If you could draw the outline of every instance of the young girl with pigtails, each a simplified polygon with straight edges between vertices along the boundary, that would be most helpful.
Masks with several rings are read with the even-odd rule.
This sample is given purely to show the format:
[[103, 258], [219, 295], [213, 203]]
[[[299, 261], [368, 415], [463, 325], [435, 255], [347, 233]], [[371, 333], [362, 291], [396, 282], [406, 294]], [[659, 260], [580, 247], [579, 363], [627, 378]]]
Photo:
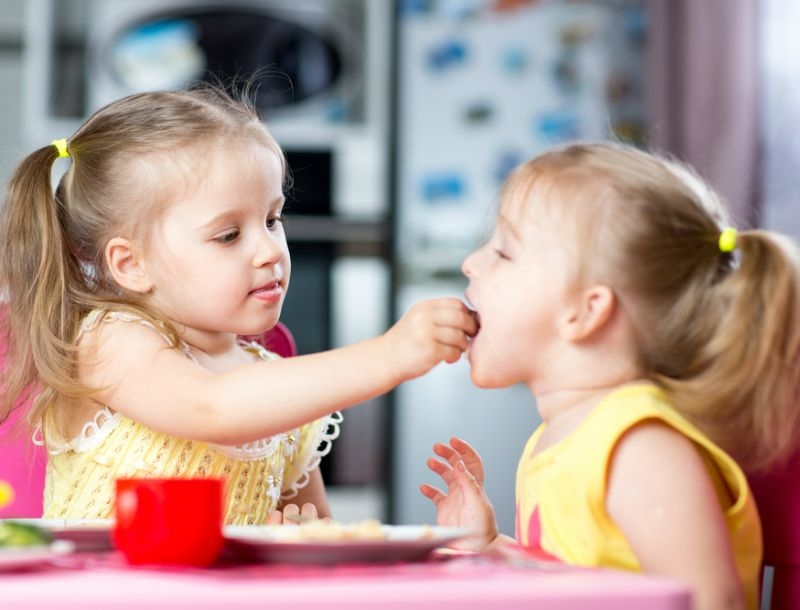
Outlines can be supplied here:
[[[478, 313], [480, 328], [468, 350], [472, 380], [480, 387], [499, 388], [522, 382], [531, 389], [542, 422], [525, 446], [516, 475], [516, 543], [537, 556], [583, 566], [610, 567], [661, 574], [684, 580], [694, 589], [696, 609], [757, 608], [762, 550], [759, 517], [744, 473], [767, 469], [791, 455], [800, 440], [800, 292], [797, 244], [774, 232], [733, 228], [717, 195], [687, 165], [616, 143], [575, 143], [543, 154], [516, 169], [503, 187], [496, 224], [490, 240], [467, 258], [461, 267], [469, 282], [465, 297]], [[439, 524], [469, 526], [478, 533], [468, 544], [475, 551], [512, 542], [498, 533], [494, 512], [483, 488], [484, 472], [479, 454], [461, 438], [436, 445], [428, 466], [443, 479], [445, 491], [424, 484], [421, 491], [435, 503]]]
[[[32, 397], [29, 419], [39, 430], [48, 455], [43, 517], [55, 519], [100, 519], [112, 517], [115, 480], [127, 477], [214, 477], [226, 480], [225, 519], [228, 524], [280, 523], [285, 516], [328, 517], [330, 513], [318, 464], [326, 443], [336, 435], [334, 413], [380, 394], [444, 361], [457, 361], [476, 328], [472, 315], [458, 299], [436, 299], [416, 304], [385, 334], [336, 350], [284, 359], [238, 337], [261, 334], [278, 322], [292, 269], [282, 220], [286, 171], [283, 153], [251, 106], [214, 87], [132, 95], [98, 110], [73, 135], [41, 147], [24, 159], [11, 177], [0, 218], [0, 287], [5, 298], [7, 349], [0, 396], [0, 420]], [[57, 158], [66, 163], [66, 170], [54, 190], [50, 176]]]

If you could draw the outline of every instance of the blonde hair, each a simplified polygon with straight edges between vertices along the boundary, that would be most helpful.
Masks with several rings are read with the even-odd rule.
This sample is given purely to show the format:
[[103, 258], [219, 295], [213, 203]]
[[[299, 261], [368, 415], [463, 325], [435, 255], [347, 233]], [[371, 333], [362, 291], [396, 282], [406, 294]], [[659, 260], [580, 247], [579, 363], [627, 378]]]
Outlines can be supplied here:
[[721, 252], [719, 234], [730, 223], [719, 196], [686, 165], [615, 143], [577, 143], [547, 153], [519, 167], [506, 183], [503, 196], [543, 192], [546, 209], [528, 210], [528, 214], [552, 211], [574, 223], [579, 259], [575, 273], [578, 280], [605, 283], [612, 287], [634, 324], [639, 367], [643, 375], [662, 387], [670, 396], [676, 408], [750, 471], [763, 470], [787, 458], [796, 449], [800, 432], [800, 406], [797, 399], [800, 380], [800, 258], [796, 245], [785, 236], [761, 230], [739, 231], [734, 252]]
[[[177, 346], [178, 332], [157, 312], [145, 306], [138, 294], [122, 290], [113, 280], [107, 268], [104, 252], [107, 241], [117, 235], [146, 241], [149, 230], [176, 190], [201, 175], [209, 150], [227, 147], [263, 146], [277, 154], [285, 170], [284, 155], [247, 99], [235, 99], [219, 87], [203, 86], [190, 91], [150, 92], [125, 97], [95, 112], [68, 140], [69, 166], [53, 193], [50, 173], [60, 152], [54, 144], [38, 149], [23, 160], [10, 178], [0, 221], [0, 280], [8, 303], [4, 327], [8, 342], [0, 399], [0, 421], [30, 397], [37, 397], [28, 419], [37, 424], [57, 408], [90, 395], [93, 389], [80, 386], [76, 378], [77, 357], [75, 343], [82, 319], [93, 309], [132, 311], [147, 320], [161, 324]], [[167, 158], [178, 163], [163, 163]], [[176, 171], [185, 166], [189, 172]]]

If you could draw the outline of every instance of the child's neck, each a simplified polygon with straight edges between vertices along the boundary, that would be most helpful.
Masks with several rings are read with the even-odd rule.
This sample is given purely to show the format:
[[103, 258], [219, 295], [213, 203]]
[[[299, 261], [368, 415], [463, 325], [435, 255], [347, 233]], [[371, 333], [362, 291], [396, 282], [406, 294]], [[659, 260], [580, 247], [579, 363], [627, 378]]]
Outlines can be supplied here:
[[237, 335], [231, 333], [215, 332], [206, 331], [186, 326], [183, 329], [182, 338], [189, 346], [193, 352], [199, 351], [212, 357], [219, 356], [223, 356], [236, 348], [238, 341]]
[[584, 388], [575, 388], [551, 391], [537, 396], [537, 409], [543, 421], [548, 426], [536, 446], [534, 453], [538, 453], [552, 445], [556, 444], [571, 434], [606, 396], [612, 392], [626, 385], [643, 382], [643, 379], [629, 379], [608, 384]]
[[617, 316], [613, 325], [608, 326], [594, 341], [574, 342], [564, 342], [561, 350], [551, 359], [529, 386], [537, 401], [537, 408], [542, 419], [549, 426], [554, 426], [560, 421], [582, 420], [602, 398], [617, 388], [634, 382], [641, 381], [642, 377], [632, 345], [629, 328], [623, 319]]
[[622, 385], [622, 383], [611, 383], [611, 384], [579, 389], [574, 388], [564, 389], [556, 389], [536, 395], [538, 412], [543, 421], [551, 426], [567, 420], [581, 419], [608, 394]]
[[252, 355], [248, 355], [239, 345], [237, 336], [229, 333], [212, 333], [200, 332], [193, 329], [187, 329], [182, 338], [189, 347], [190, 352], [201, 365], [210, 370], [220, 371], [232, 369], [252, 361]]

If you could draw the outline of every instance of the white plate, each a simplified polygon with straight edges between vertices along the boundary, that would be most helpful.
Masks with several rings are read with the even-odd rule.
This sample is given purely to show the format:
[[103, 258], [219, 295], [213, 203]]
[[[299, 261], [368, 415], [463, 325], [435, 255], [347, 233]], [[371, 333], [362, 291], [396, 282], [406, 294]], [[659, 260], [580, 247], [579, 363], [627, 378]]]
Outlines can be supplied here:
[[26, 569], [47, 563], [57, 558], [70, 553], [74, 550], [74, 544], [64, 541], [56, 541], [48, 545], [41, 545], [24, 547], [0, 547], [0, 571], [14, 571]]
[[108, 519], [25, 519], [7, 519], [37, 526], [50, 533], [54, 541], [67, 541], [73, 544], [76, 551], [100, 551], [112, 549], [111, 529], [113, 521]]
[[237, 558], [277, 563], [312, 564], [363, 563], [414, 561], [423, 559], [433, 550], [455, 540], [469, 535], [470, 531], [462, 528], [405, 525], [395, 526], [383, 525], [382, 529], [386, 537], [382, 540], [313, 541], [298, 539], [294, 526], [225, 526], [226, 552]]

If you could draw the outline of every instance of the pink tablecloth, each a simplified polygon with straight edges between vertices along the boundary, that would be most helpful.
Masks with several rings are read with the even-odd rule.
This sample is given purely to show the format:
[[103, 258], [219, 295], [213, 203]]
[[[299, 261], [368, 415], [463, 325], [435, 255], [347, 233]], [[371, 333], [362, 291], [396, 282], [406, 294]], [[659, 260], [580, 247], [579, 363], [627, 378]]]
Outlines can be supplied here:
[[549, 610], [605, 609], [624, 610], [689, 610], [690, 596], [686, 588], [673, 582], [647, 576], [614, 571], [522, 568], [476, 558], [462, 558], [406, 564], [312, 567], [261, 564], [217, 567], [210, 569], [177, 569], [130, 568], [115, 554], [77, 554], [59, 560], [58, 564], [21, 572], [0, 572], [0, 606], [4, 609], [17, 608], [59, 610], [115, 609], [206, 608], [239, 610], [271, 607], [284, 609], [347, 610], [359, 609], [418, 610], [450, 608], [461, 610], [515, 610], [545, 608]]

